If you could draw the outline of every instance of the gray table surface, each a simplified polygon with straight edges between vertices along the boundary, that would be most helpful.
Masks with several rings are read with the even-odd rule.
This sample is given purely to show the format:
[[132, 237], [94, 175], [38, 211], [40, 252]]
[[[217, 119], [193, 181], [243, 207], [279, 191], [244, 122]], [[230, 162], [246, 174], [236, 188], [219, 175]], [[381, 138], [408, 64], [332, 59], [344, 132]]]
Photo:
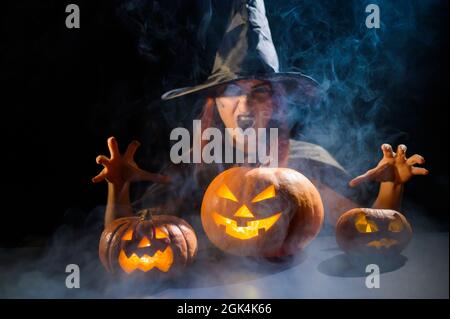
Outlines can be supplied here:
[[[276, 268], [273, 274], [269, 269], [257, 275], [251, 271], [253, 266], [258, 267], [256, 261], [252, 261], [239, 272], [234, 264], [234, 271], [227, 271], [223, 279], [236, 282], [229, 284], [223, 284], [217, 273], [202, 272], [204, 287], [179, 288], [175, 289], [171, 288], [146, 297], [153, 298], [449, 298], [449, 260], [448, 233], [423, 233], [415, 235], [410, 244], [403, 253], [404, 263], [385, 272], [381, 268], [380, 287], [370, 289], [365, 286], [366, 276], [365, 267], [359, 267], [349, 264], [347, 257], [339, 250], [333, 236], [318, 237], [306, 248], [306, 253], [292, 261], [291, 265], [281, 270]], [[228, 263], [222, 267], [231, 266], [232, 261]]]
[[[128, 279], [120, 283], [102, 276], [106, 276], [95, 254], [95, 249], [85, 257], [90, 262], [81, 266], [81, 289], [66, 289], [65, 284], [65, 264], [73, 262], [72, 257], [52, 260], [49, 255], [40, 261], [31, 258], [27, 260], [24, 256], [31, 254], [31, 249], [0, 250], [0, 254], [3, 258], [0, 264], [0, 297], [12, 298], [102, 298], [106, 297], [121, 298], [178, 298], [182, 299], [197, 298], [434, 298], [449, 298], [449, 243], [448, 232], [425, 232], [414, 234], [412, 241], [402, 254], [402, 262], [389, 269], [381, 268], [380, 287], [371, 289], [367, 288], [365, 283], [366, 279], [365, 266], [352, 266], [336, 244], [334, 236], [319, 236], [307, 247], [305, 252], [282, 261], [271, 261], [226, 255], [217, 256], [207, 250], [199, 254], [196, 263], [185, 272], [181, 278], [153, 289], [140, 290]], [[75, 255], [83, 256], [82, 251], [75, 251]], [[50, 256], [58, 250], [52, 249]], [[146, 288], [154, 284], [150, 281]], [[60, 245], [59, 249], [68, 250]]]

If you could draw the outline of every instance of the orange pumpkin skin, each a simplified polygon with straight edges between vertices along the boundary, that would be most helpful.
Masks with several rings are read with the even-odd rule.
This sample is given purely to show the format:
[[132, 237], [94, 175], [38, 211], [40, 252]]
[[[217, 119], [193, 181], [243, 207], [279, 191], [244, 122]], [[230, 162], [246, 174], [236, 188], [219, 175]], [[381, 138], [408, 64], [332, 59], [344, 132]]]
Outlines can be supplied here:
[[410, 224], [402, 214], [396, 211], [385, 209], [356, 208], [348, 211], [339, 218], [336, 225], [336, 240], [341, 249], [350, 255], [363, 257], [397, 255], [407, 246], [412, 237], [412, 230]]
[[99, 257], [106, 270], [111, 273], [136, 274], [163, 276], [179, 274], [184, 268], [194, 260], [197, 252], [197, 239], [194, 231], [190, 225], [183, 220], [174, 216], [164, 215], [151, 216], [148, 210], [144, 210], [140, 216], [119, 218], [110, 223], [104, 230], [101, 236], [99, 247]]
[[201, 210], [201, 216], [202, 224], [206, 234], [212, 243], [220, 249], [231, 254], [250, 256], [279, 257], [286, 255], [291, 255], [302, 249], [317, 235], [321, 228], [324, 216], [323, 205], [318, 191], [308, 179], [297, 171], [287, 168], [261, 168], [235, 167], [221, 173], [210, 183], [204, 195]]

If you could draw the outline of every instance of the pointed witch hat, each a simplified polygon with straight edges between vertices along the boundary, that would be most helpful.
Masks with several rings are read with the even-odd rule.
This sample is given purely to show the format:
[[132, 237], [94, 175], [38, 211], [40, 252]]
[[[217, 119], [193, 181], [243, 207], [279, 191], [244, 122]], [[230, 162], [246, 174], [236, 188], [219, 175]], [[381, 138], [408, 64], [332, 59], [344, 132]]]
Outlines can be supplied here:
[[204, 83], [193, 86], [180, 88], [169, 91], [162, 95], [163, 101], [210, 89], [239, 80], [258, 79], [280, 84], [284, 89], [287, 95], [292, 95], [297, 103], [307, 103], [316, 99], [318, 86], [317, 82], [311, 78], [299, 72], [279, 72], [279, 60], [272, 39], [263, 0], [234, 0], [228, 25], [218, 51], [216, 55], [212, 72]]

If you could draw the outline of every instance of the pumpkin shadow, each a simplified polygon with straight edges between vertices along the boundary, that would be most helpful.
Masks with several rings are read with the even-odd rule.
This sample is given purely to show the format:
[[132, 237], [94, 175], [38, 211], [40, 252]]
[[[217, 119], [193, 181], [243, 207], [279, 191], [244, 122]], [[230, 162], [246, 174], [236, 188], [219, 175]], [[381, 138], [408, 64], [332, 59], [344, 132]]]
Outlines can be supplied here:
[[210, 287], [234, 284], [253, 280], [278, 273], [300, 264], [306, 259], [306, 252], [300, 252], [294, 256], [286, 256], [278, 258], [252, 257], [237, 256], [224, 253], [214, 248], [210, 248], [199, 252], [195, 263], [188, 268], [181, 278], [177, 279], [174, 283], [174, 288], [195, 288]]
[[387, 258], [379, 258], [375, 257], [369, 258], [350, 256], [346, 254], [338, 254], [320, 263], [317, 267], [318, 271], [328, 276], [341, 277], [365, 277], [369, 274], [365, 271], [368, 264], [376, 264], [379, 268], [381, 273], [385, 273], [394, 271], [404, 266], [408, 258], [402, 255], [394, 255]]

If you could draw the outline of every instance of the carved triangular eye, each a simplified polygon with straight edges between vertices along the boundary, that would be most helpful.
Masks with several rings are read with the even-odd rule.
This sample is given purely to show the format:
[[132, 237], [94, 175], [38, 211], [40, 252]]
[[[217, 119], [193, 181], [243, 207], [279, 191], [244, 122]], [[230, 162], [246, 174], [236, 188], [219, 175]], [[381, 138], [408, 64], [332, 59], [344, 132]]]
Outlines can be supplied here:
[[127, 241], [128, 241], [132, 240], [133, 232], [132, 228], [131, 230], [130, 228], [129, 231], [128, 229], [124, 235], [123, 234], [122, 240]]
[[253, 198], [252, 203], [254, 203], [268, 199], [272, 198], [276, 196], [274, 184], [265, 189], [255, 197]]
[[389, 231], [394, 232], [401, 232], [403, 229], [403, 224], [401, 220], [402, 219], [395, 217], [397, 218], [391, 221], [390, 222], [388, 227]]
[[235, 202], [238, 202], [237, 198], [234, 195], [231, 191], [227, 186], [226, 184], [222, 184], [216, 193], [217, 195], [218, 196], [222, 198], [231, 200]]
[[361, 214], [357, 219], [355, 222], [355, 226], [359, 233], [369, 233], [376, 232], [378, 231], [378, 227], [374, 221], [367, 220], [366, 216], [363, 214]]
[[157, 227], [156, 229], [155, 227], [155, 238], [158, 239], [169, 238], [167, 233], [163, 230]]

